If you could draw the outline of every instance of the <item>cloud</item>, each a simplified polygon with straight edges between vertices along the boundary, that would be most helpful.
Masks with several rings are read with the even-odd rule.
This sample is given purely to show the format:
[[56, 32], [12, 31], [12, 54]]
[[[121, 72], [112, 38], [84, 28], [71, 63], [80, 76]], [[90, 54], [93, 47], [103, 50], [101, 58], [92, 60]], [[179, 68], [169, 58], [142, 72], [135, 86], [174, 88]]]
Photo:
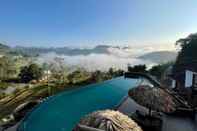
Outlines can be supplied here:
[[85, 69], [89, 71], [101, 70], [104, 71], [108, 70], [111, 67], [119, 69], [123, 69], [126, 70], [128, 64], [135, 65], [142, 64], [146, 64], [149, 66], [155, 64], [149, 61], [138, 59], [134, 57], [128, 57], [128, 55], [122, 54], [120, 51], [118, 55], [119, 56], [112, 54], [94, 54], [94, 53], [87, 55], [78, 55], [74, 56], [62, 55], [58, 55], [55, 53], [51, 53], [43, 54], [38, 58], [38, 62], [41, 63], [45, 62], [50, 63], [54, 63], [56, 58], [61, 58], [61, 59], [64, 63], [66, 65], [69, 67], [80, 67]]
[[156, 51], [164, 51], [168, 50], [171, 51], [175, 51], [175, 48], [173, 44], [158, 44], [152, 45], [149, 44], [145, 45], [126, 46], [122, 47], [120, 46], [118, 47], [110, 46], [107, 48], [107, 52], [100, 54], [92, 52], [90, 54], [86, 55], [79, 54], [77, 55], [59, 55], [53, 52], [48, 53], [44, 54], [41, 54], [37, 61], [40, 63], [44, 63], [44, 62], [57, 64], [57, 58], [61, 58], [62, 62], [67, 66], [71, 68], [81, 67], [89, 71], [101, 70], [104, 71], [108, 70], [111, 67], [119, 69], [123, 69], [126, 70], [128, 64], [132, 65], [145, 64], [149, 67], [156, 64], [148, 60], [143, 60], [138, 58], [138, 57], [147, 53], [153, 52]]

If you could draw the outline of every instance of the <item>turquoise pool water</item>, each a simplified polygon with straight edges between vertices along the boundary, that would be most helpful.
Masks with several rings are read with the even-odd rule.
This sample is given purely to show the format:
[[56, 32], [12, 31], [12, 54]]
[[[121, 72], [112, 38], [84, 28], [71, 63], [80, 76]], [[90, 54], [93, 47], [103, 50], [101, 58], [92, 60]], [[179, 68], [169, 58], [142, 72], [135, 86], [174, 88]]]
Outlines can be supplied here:
[[96, 110], [107, 109], [112, 109], [116, 107], [127, 94], [128, 90], [138, 84], [138, 80], [130, 79], [125, 79], [124, 77], [120, 77], [114, 79], [97, 84], [88, 85], [78, 89], [63, 92], [57, 95], [51, 97], [42, 103], [29, 114], [23, 121], [19, 126], [18, 131], [71, 131], [74, 126], [76, 125], [80, 118], [89, 113]]

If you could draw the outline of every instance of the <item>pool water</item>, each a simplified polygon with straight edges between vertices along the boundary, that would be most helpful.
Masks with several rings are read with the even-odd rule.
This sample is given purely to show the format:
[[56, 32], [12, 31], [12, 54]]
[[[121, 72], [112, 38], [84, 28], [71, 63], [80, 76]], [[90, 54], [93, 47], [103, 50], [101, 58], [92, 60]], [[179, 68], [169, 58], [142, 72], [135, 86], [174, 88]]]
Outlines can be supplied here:
[[112, 109], [116, 107], [127, 94], [128, 90], [138, 84], [138, 80], [130, 79], [121, 77], [110, 80], [97, 84], [93, 84], [69, 91], [66, 91], [59, 94], [51, 97], [42, 103], [37, 107], [29, 114], [26, 117], [22, 122], [18, 128], [18, 131], [72, 131], [73, 127], [79, 122], [80, 118], [87, 114], [97, 110], [108, 109]]

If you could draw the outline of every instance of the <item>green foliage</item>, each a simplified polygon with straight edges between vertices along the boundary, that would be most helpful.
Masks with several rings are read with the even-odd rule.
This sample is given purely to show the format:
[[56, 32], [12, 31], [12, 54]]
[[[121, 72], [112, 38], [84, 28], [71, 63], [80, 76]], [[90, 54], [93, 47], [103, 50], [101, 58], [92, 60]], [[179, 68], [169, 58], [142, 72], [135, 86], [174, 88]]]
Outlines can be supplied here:
[[75, 71], [71, 73], [67, 76], [67, 78], [70, 84], [71, 83], [73, 84], [78, 83], [87, 79], [90, 77], [90, 74], [87, 72], [83, 70], [78, 69], [78, 70]]
[[9, 57], [5, 56], [1, 57], [0, 58], [0, 80], [4, 80], [12, 77], [16, 72], [16, 68], [15, 68], [13, 60]]
[[174, 66], [174, 73], [178, 72], [185, 69], [187, 66], [187, 68], [191, 68], [197, 70], [197, 51], [196, 53], [197, 49], [197, 33], [193, 34], [192, 34], [185, 38], [180, 39], [175, 43], [178, 45], [180, 45], [181, 49], [178, 55], [176, 62]]
[[163, 74], [164, 74], [168, 67], [172, 66], [174, 63], [172, 62], [168, 62], [170, 63], [161, 64], [153, 66], [149, 71], [150, 74], [154, 76], [159, 80], [161, 80]]
[[39, 79], [42, 75], [42, 69], [36, 64], [31, 64], [28, 66], [22, 67], [22, 68], [20, 72], [19, 76], [21, 80], [21, 81], [26, 83], [31, 81], [32, 80], [39, 80]]
[[147, 72], [147, 68], [146, 65], [134, 65], [136, 66], [131, 67], [133, 66], [128, 66], [128, 71], [131, 72], [140, 72], [144, 73]]
[[123, 75], [124, 71], [120, 69], [116, 70], [113, 68], [109, 68], [109, 69], [107, 73], [108, 77], [111, 78], [121, 76]]
[[110, 69], [106, 72], [102, 72], [99, 70], [97, 70], [91, 73], [91, 81], [94, 82], [99, 82], [110, 79], [120, 76], [123, 76], [124, 72], [124, 71], [120, 69], [116, 70], [113, 68], [108, 68]]
[[[4, 93], [0, 93], [0, 99], [4, 98], [5, 96], [6, 98], [6, 94]], [[1, 115], [1, 114], [0, 113], [0, 115]]]
[[8, 88], [9, 84], [9, 83], [4, 82], [0, 82], [0, 90], [3, 89], [3, 90], [7, 88]]
[[91, 75], [92, 81], [98, 82], [101, 82], [103, 79], [103, 75], [102, 77], [103, 73], [99, 70], [95, 70], [97, 71], [92, 72], [92, 77]]
[[9, 49], [10, 47], [1, 43], [0, 44], [0, 49]]
[[5, 53], [9, 51], [10, 47], [1, 43], [0, 44], [0, 53]]

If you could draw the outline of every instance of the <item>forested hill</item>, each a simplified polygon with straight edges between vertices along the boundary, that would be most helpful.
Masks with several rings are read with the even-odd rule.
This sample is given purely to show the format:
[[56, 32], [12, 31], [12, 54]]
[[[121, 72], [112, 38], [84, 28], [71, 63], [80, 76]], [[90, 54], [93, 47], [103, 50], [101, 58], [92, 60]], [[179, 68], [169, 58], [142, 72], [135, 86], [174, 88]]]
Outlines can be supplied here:
[[[97, 46], [93, 48], [71, 48], [67, 47], [53, 48], [54, 47], [49, 48], [45, 48], [31, 47], [16, 47], [15, 50], [16, 52], [20, 52], [24, 54], [28, 54], [32, 56], [34, 56], [45, 53], [53, 52], [57, 54], [61, 54], [70, 56], [81, 55], [87, 55], [92, 53], [101, 54], [108, 54], [109, 52], [108, 53], [108, 48], [111, 48], [111, 46], [103, 45], [99, 45], [101, 46]], [[117, 47], [112, 47], [115, 48], [119, 48]]]
[[10, 51], [10, 47], [6, 45], [0, 43], [0, 55], [4, 54]]
[[1, 54], [5, 54], [5, 53], [13, 55], [19, 55], [32, 57], [39, 56], [42, 54], [52, 53], [51, 52], [58, 54], [57, 55], [73, 56], [77, 56], [95, 54], [101, 54], [109, 56], [112, 56], [116, 58], [126, 58], [124, 59], [132, 58], [136, 58], [140, 60], [146, 60], [151, 61], [151, 62], [160, 64], [161, 63], [165, 63], [171, 61], [175, 61], [175, 60], [177, 56], [177, 52], [169, 51], [162, 51], [150, 52], [146, 53], [139, 57], [134, 55], [135, 49], [134, 49], [130, 47], [111, 46], [107, 45], [101, 45], [91, 48], [79, 48], [61, 47], [57, 48], [53, 47], [49, 48], [37, 47], [14, 47], [12, 48], [8, 46], [1, 44], [0, 45]]
[[155, 63], [165, 63], [173, 61], [175, 61], [177, 56], [177, 52], [169, 51], [156, 51], [158, 52], [154, 52], [148, 53], [139, 57], [140, 59], [149, 60]]

